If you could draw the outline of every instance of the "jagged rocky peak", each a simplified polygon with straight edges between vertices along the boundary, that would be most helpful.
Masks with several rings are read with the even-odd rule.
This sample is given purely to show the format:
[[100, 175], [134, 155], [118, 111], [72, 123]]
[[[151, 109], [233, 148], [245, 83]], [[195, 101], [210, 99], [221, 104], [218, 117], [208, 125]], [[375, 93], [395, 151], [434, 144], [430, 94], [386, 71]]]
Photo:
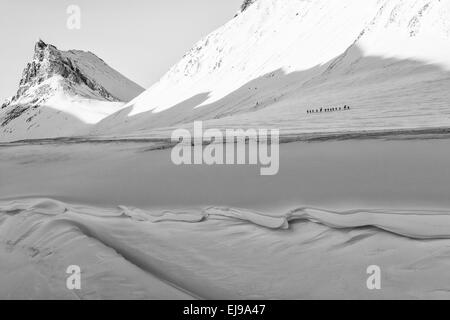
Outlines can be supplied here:
[[44, 56], [45, 51], [49, 52], [52, 51], [57, 51], [57, 48], [54, 46], [50, 44], [46, 44], [43, 40], [39, 39], [36, 43], [34, 49], [35, 54], [35, 58], [37, 58], [40, 60], [42, 60]]
[[0, 108], [0, 140], [10, 141], [16, 139], [42, 138], [71, 135], [100, 120], [106, 116], [118, 110], [127, 102], [142, 92], [143, 88], [106, 64], [104, 61], [91, 52], [78, 50], [61, 51], [55, 46], [47, 43], [39, 39], [34, 45], [34, 52], [32, 57], [25, 67], [16, 94], [4, 102]]
[[236, 17], [246, 10], [249, 7], [258, 0], [244, 0], [239, 10], [234, 16], [235, 17]]
[[68, 81], [66, 88], [72, 84], [85, 85], [102, 98], [111, 101], [118, 101], [119, 99], [115, 97], [93, 79], [90, 79], [87, 75], [83, 73], [82, 68], [78, 65], [76, 57], [78, 53], [91, 56], [99, 61], [104, 62], [99, 58], [90, 52], [76, 51], [60, 51], [55, 46], [46, 43], [42, 40], [38, 40], [35, 45], [34, 50], [33, 60], [27, 64], [24, 70], [19, 84], [19, 88], [15, 97], [13, 97], [12, 101], [16, 100], [30, 88], [40, 84], [46, 80], [56, 75], [60, 76]]
[[19, 85], [20, 86], [16, 96], [19, 96], [25, 91], [29, 88], [34, 85], [39, 84], [53, 75], [48, 72], [46, 64], [44, 61], [47, 60], [49, 55], [50, 55], [50, 51], [56, 51], [55, 47], [53, 47], [55, 50], [51, 50], [51, 46], [46, 44], [40, 39], [35, 45], [34, 55], [32, 61], [28, 63], [23, 71], [21, 79]]
[[246, 9], [254, 3], [257, 1], [255, 0], [244, 0], [244, 1], [241, 6], [241, 12], [245, 11]]

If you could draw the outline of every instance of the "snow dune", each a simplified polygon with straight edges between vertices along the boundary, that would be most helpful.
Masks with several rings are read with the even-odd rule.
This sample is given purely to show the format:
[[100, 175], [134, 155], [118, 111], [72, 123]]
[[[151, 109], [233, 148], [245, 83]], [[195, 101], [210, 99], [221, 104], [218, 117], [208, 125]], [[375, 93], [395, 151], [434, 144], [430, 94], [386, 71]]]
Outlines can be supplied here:
[[406, 210], [402, 211], [392, 210], [365, 210], [359, 209], [348, 211], [339, 212], [307, 207], [303, 208], [292, 209], [288, 213], [277, 215], [270, 215], [246, 209], [223, 207], [210, 207], [196, 213], [174, 212], [164, 212], [157, 215], [137, 209], [131, 210], [122, 206], [123, 214], [137, 221], [148, 221], [156, 223], [162, 221], [200, 222], [206, 219], [219, 219], [223, 218], [247, 222], [270, 229], [289, 229], [289, 221], [306, 220], [322, 224], [332, 228], [347, 228], [374, 227], [410, 238], [419, 239], [450, 239], [450, 212], [444, 211]]
[[[0, 297], [43, 298], [205, 298], [331, 298], [448, 298], [448, 248], [450, 244], [450, 216], [448, 212], [355, 210], [351, 212], [337, 212], [308, 208], [296, 209], [281, 215], [269, 215], [247, 210], [228, 208], [208, 208], [188, 213], [176, 210], [169, 213], [122, 208], [112, 209], [70, 204], [48, 199], [25, 199], [0, 202], [0, 250], [2, 271]], [[82, 272], [82, 288], [73, 296], [64, 287], [64, 270], [71, 264], [80, 265]], [[383, 291], [373, 292], [365, 288], [366, 268], [372, 264], [380, 265], [383, 271]], [[35, 284], [34, 290], [24, 290], [27, 286], [16, 280], [23, 272], [30, 269], [35, 271], [27, 273], [28, 281]], [[21, 266], [13, 270], [12, 265], [21, 262]], [[386, 233], [371, 226], [391, 231]], [[412, 240], [427, 238], [427, 242]]]
[[9, 201], [1, 201], [0, 212], [7, 215], [13, 215], [27, 212], [40, 215], [55, 216], [71, 211], [79, 213], [101, 217], [123, 217], [138, 221], [155, 223], [173, 221], [178, 222], [199, 223], [209, 219], [234, 220], [250, 223], [270, 229], [288, 229], [291, 221], [305, 220], [325, 225], [331, 228], [343, 229], [345, 228], [374, 227], [403, 236], [416, 239], [450, 239], [450, 215], [448, 211], [403, 210], [364, 210], [360, 209], [339, 212], [308, 207], [293, 209], [285, 213], [271, 215], [247, 209], [223, 207], [208, 207], [198, 211], [193, 210], [187, 211], [176, 210], [172, 211], [151, 211], [123, 206], [119, 206], [116, 210], [92, 208], [66, 204], [57, 200], [33, 198]]

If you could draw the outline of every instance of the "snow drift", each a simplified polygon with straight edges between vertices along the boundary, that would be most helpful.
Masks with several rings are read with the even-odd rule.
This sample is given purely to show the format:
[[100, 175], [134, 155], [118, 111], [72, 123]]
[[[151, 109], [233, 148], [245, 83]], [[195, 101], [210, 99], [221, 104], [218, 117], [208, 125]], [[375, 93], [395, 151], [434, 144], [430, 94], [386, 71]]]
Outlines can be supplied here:
[[[165, 212], [134, 210], [112, 209], [69, 204], [49, 199], [30, 199], [0, 201], [0, 236], [1, 298], [80, 299], [132, 299], [165, 298], [244, 299], [355, 298], [359, 299], [382, 298], [448, 298], [448, 239], [450, 235], [450, 220], [447, 212], [373, 211], [333, 212], [308, 208], [297, 209], [283, 215], [271, 215], [231, 208], [209, 208], [189, 213], [202, 219], [195, 223], [182, 211]], [[77, 264], [82, 270], [82, 290], [70, 291], [65, 289], [64, 272], [70, 264]], [[366, 267], [372, 264], [381, 265], [383, 272], [383, 290], [366, 290]], [[289, 230], [269, 230], [265, 227], [276, 228], [275, 221], [288, 219], [307, 219], [304, 223], [292, 223]], [[378, 226], [394, 233], [381, 232], [369, 226]], [[402, 237], [397, 234], [415, 238], [427, 238], [427, 242]], [[382, 218], [389, 213], [390, 219]]]

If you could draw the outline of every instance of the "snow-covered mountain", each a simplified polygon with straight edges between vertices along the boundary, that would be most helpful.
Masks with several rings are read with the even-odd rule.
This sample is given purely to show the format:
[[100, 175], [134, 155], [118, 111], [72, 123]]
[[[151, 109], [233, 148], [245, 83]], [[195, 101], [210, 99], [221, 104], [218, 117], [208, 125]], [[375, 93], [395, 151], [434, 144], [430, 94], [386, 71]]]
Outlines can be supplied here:
[[24, 69], [17, 93], [1, 105], [0, 114], [0, 141], [35, 138], [45, 138], [72, 135], [99, 121], [108, 115], [120, 109], [127, 102], [142, 92], [143, 88], [128, 79], [110, 67], [102, 60], [92, 53], [77, 50], [63, 51], [59, 50], [54, 46], [39, 40], [35, 45], [33, 58]]
[[[396, 128], [450, 125], [450, 23], [450, 0], [256, 0], [245, 2], [241, 11], [229, 22], [200, 41], [154, 85], [127, 104], [125, 108], [106, 118], [95, 126], [94, 134], [121, 134], [147, 131], [189, 123], [196, 119], [208, 120], [208, 125], [217, 127], [250, 126], [278, 127], [297, 132], [357, 130], [372, 128]], [[353, 108], [347, 112], [310, 113], [306, 111], [346, 104]]]

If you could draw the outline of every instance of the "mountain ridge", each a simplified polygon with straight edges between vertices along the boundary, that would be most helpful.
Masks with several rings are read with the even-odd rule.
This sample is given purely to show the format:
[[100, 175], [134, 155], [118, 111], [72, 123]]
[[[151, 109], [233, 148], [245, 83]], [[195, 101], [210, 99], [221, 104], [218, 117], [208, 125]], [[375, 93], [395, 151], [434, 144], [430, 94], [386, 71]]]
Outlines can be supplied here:
[[[437, 81], [439, 88], [446, 88], [450, 63], [450, 2], [435, 0], [364, 0], [315, 0], [257, 0], [227, 23], [199, 41], [162, 78], [143, 93], [131, 101], [120, 111], [102, 120], [93, 130], [93, 134], [120, 134], [135, 131], [146, 131], [169, 126], [177, 126], [196, 119], [203, 119], [217, 126], [226, 124], [216, 119], [235, 115], [238, 119], [226, 119], [227, 123], [249, 125], [258, 123], [279, 125], [279, 114], [285, 113], [287, 118], [281, 121], [300, 130], [321, 130], [349, 128], [378, 127], [383, 125], [390, 128], [404, 126], [412, 119], [411, 126], [421, 126], [416, 120], [428, 101], [433, 101], [429, 81]], [[307, 109], [333, 104], [344, 104], [354, 103], [357, 109], [345, 115], [335, 115], [325, 118], [305, 118]], [[444, 111], [442, 119], [448, 120], [447, 111], [442, 109], [449, 99], [446, 92], [436, 94], [436, 103], [431, 103], [428, 118]], [[364, 100], [352, 90], [358, 82], [365, 85], [361, 92], [370, 91]], [[388, 108], [381, 123], [375, 123], [380, 103]], [[410, 101], [403, 101], [408, 88], [411, 83], [416, 87]], [[411, 110], [395, 105], [399, 95], [402, 102], [412, 104]], [[335, 89], [338, 76], [342, 76], [342, 83], [348, 83], [337, 93]], [[437, 118], [424, 119], [424, 124], [442, 125], [448, 122], [437, 122]], [[396, 112], [393, 108], [398, 108], [404, 119], [388, 118]], [[309, 97], [314, 82], [321, 91]], [[243, 124], [240, 114], [251, 110]], [[377, 93], [370, 83], [376, 83], [382, 91]], [[388, 92], [389, 80], [397, 92]], [[416, 79], [408, 80], [406, 74], [413, 78], [418, 69]], [[339, 128], [334, 127], [334, 120], [340, 123]], [[363, 110], [369, 117], [365, 120]], [[380, 101], [381, 94], [386, 101]], [[177, 113], [169, 110], [178, 109]]]
[[[35, 43], [33, 57], [23, 70], [17, 93], [2, 104], [0, 108], [0, 138], [5, 139], [45, 137], [56, 136], [62, 134], [72, 134], [84, 127], [84, 124], [92, 124], [123, 106], [123, 104], [143, 91], [141, 87], [111, 68], [101, 59], [92, 53], [79, 50], [70, 50], [66, 51], [58, 50], [54, 45], [48, 44], [40, 39]], [[37, 121], [43, 111], [46, 115], [44, 121]], [[54, 120], [52, 124], [50, 118]]]

